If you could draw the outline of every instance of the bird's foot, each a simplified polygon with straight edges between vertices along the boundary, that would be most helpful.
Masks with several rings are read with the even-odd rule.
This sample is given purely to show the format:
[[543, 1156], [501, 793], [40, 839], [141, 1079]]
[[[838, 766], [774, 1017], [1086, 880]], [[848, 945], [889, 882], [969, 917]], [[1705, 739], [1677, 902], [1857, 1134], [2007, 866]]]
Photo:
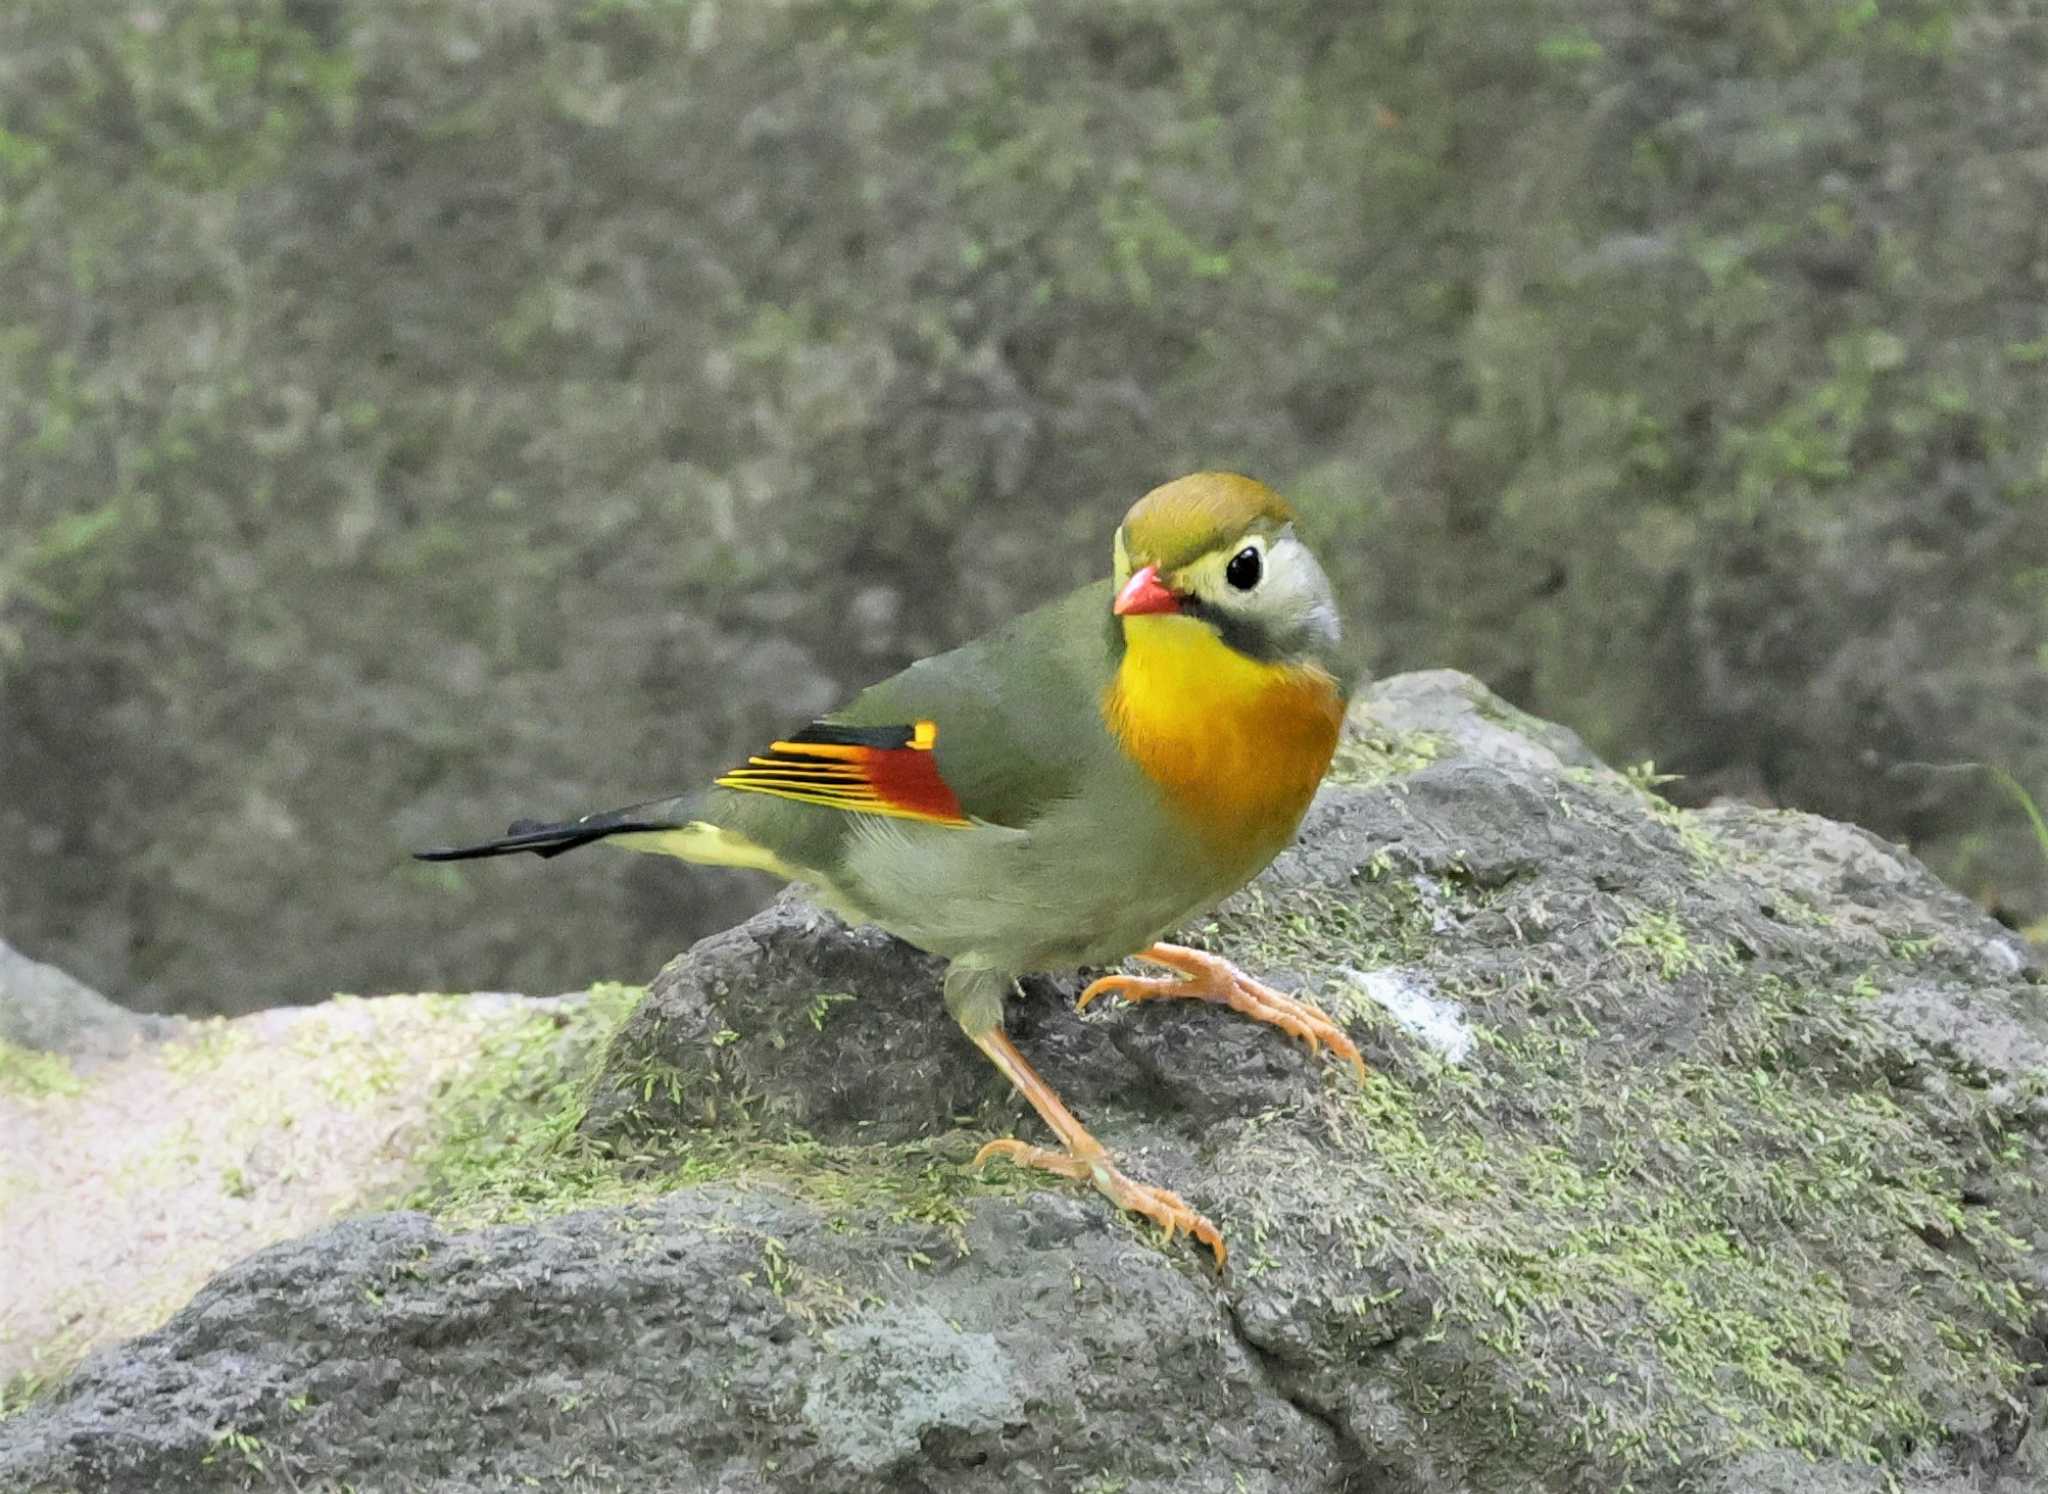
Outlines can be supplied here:
[[1083, 1009], [1099, 996], [1112, 992], [1131, 1002], [1172, 998], [1193, 998], [1223, 1005], [1304, 1041], [1312, 1052], [1323, 1046], [1352, 1065], [1362, 1083], [1367, 1069], [1357, 1048], [1337, 1024], [1314, 1006], [1247, 977], [1226, 959], [1187, 947], [1161, 943], [1143, 950], [1135, 957], [1181, 973], [1175, 976], [1147, 977], [1118, 972], [1096, 979], [1082, 993], [1076, 1006]]
[[1012, 1138], [989, 1141], [977, 1154], [973, 1164], [978, 1167], [992, 1156], [1004, 1156], [1014, 1165], [1045, 1170], [1070, 1179], [1089, 1182], [1121, 1208], [1159, 1224], [1169, 1242], [1176, 1232], [1184, 1232], [1213, 1251], [1219, 1271], [1225, 1267], [1228, 1250], [1216, 1226], [1172, 1191], [1135, 1181], [1118, 1170], [1099, 1147], [1089, 1155], [1037, 1147]]

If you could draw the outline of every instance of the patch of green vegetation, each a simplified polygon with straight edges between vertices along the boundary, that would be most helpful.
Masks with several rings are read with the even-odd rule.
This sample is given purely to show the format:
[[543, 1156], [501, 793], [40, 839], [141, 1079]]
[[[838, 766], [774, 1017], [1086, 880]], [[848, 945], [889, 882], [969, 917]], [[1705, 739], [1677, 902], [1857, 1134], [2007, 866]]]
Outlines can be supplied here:
[[1924, 959], [1941, 947], [1942, 941], [1938, 936], [1895, 936], [1888, 940], [1889, 951], [1893, 959], [1902, 962], [1912, 962]]
[[1227, 277], [1233, 269], [1229, 253], [1197, 238], [1189, 228], [1175, 221], [1169, 209], [1154, 196], [1123, 190], [1101, 194], [1097, 206], [1102, 234], [1109, 246], [1125, 294], [1134, 306], [1150, 306], [1158, 284]]
[[1542, 37], [1537, 44], [1537, 55], [1543, 62], [1565, 65], [1576, 65], [1602, 61], [1606, 54], [1604, 47], [1581, 25]]
[[638, 1194], [618, 1186], [613, 1171], [578, 1137], [589, 1089], [607, 1043], [644, 994], [642, 988], [607, 983], [592, 988], [576, 1009], [541, 1011], [487, 1038], [474, 1064], [435, 1099], [423, 1183], [407, 1203], [470, 1222], [544, 1215], [572, 1207], [617, 1201]]
[[1632, 786], [1645, 793], [1652, 793], [1664, 784], [1680, 780], [1683, 775], [1661, 772], [1656, 767], [1654, 761], [1645, 760], [1621, 768], [1621, 777]]
[[1620, 776], [1634, 793], [1642, 808], [1674, 831], [1682, 847], [1698, 868], [1707, 869], [1725, 865], [1729, 859], [1728, 851], [1704, 828], [1696, 814], [1674, 803], [1658, 791], [1664, 784], [1678, 781], [1683, 775], [1659, 772], [1653, 761], [1645, 760], [1622, 769]]
[[53, 1384], [52, 1376], [41, 1370], [21, 1370], [0, 1381], [0, 1421], [13, 1416], [35, 1403]]
[[216, 1429], [210, 1436], [208, 1450], [200, 1459], [201, 1465], [208, 1468], [220, 1468], [240, 1477], [244, 1487], [250, 1487], [252, 1480], [268, 1473], [268, 1456], [274, 1451], [263, 1438], [233, 1427]]
[[1666, 982], [1704, 967], [1709, 956], [1693, 944], [1674, 913], [1646, 910], [1614, 940], [1616, 947], [1642, 952]]
[[[1389, 866], [1377, 858], [1360, 872], [1367, 884], [1348, 896], [1313, 888], [1274, 889], [1255, 885], [1236, 896], [1226, 912], [1195, 930], [1199, 944], [1230, 955], [1250, 970], [1307, 969], [1318, 965], [1374, 967], [1418, 961], [1430, 951], [1433, 920], [1430, 897], [1416, 879], [1388, 877]], [[1445, 895], [1460, 896], [1462, 890], [1452, 887]]]
[[1428, 732], [1404, 733], [1348, 730], [1339, 743], [1327, 776], [1330, 782], [1370, 786], [1405, 776], [1429, 765], [1443, 752], [1443, 738]]
[[1831, 928], [1838, 922], [1832, 913], [1797, 891], [1786, 889], [1774, 889], [1770, 906], [1774, 916], [1781, 922], [1793, 927], [1814, 928]]
[[400, 1000], [369, 1000], [352, 994], [337, 993], [323, 1015], [302, 1021], [289, 1048], [296, 1055], [310, 1061], [312, 1081], [327, 1099], [344, 1108], [361, 1109], [397, 1091], [404, 1083], [417, 1056], [416, 1049], [429, 1027], [443, 1021], [469, 1022], [463, 997], [443, 994], [421, 995]]
[[2042, 853], [2044, 861], [2048, 861], [2048, 820], [2036, 800], [2012, 773], [2005, 769], [1994, 765], [1986, 768], [1993, 781], [2017, 803], [2027, 820], [2034, 839]]
[[280, 169], [303, 134], [317, 120], [341, 125], [353, 114], [357, 64], [348, 49], [323, 49], [309, 34], [285, 19], [289, 8], [276, 0], [249, 6], [208, 1], [185, 8], [156, 29], [133, 25], [117, 34], [116, 65], [122, 82], [135, 93], [138, 125], [152, 169], [170, 183], [195, 190], [246, 186]]
[[[74, 1320], [72, 1324], [29, 1348], [29, 1363], [0, 1380], [0, 1420], [16, 1415], [44, 1399], [62, 1384], [93, 1346], [93, 1337]], [[165, 1304], [165, 1314], [176, 1304]]]
[[[537, 1015], [490, 1038], [474, 1066], [437, 1100], [424, 1181], [406, 1203], [461, 1226], [536, 1219], [570, 1211], [643, 1202], [680, 1188], [741, 1179], [784, 1187], [820, 1205], [829, 1227], [851, 1229], [876, 1216], [938, 1227], [963, 1254], [968, 1199], [993, 1192], [1025, 1192], [1041, 1180], [998, 1168], [985, 1177], [969, 1167], [977, 1143], [964, 1132], [901, 1144], [828, 1145], [800, 1132], [764, 1139], [742, 1121], [722, 1130], [628, 1123], [610, 1128], [606, 1139], [589, 1135], [582, 1126], [610, 1041], [642, 997], [640, 987], [598, 986], [574, 1013]], [[668, 1114], [681, 1099], [681, 1075], [662, 1065], [633, 1076], [631, 1087]], [[837, 1002], [829, 992], [811, 1007], [820, 1023]]]
[[74, 1072], [68, 1059], [60, 1055], [39, 1052], [0, 1040], [0, 1089], [30, 1099], [76, 1095], [83, 1092], [84, 1085]]
[[857, 999], [853, 993], [828, 992], [815, 995], [808, 1004], [808, 1018], [814, 1030], [822, 1031], [832, 1009], [839, 1005], [851, 1002]]
[[[1408, 1384], [1420, 1413], [1466, 1421], [1457, 1439], [1523, 1465], [1531, 1437], [1587, 1461], [1619, 1489], [1652, 1467], [1767, 1448], [1891, 1465], [1936, 1431], [1943, 1406], [1998, 1400], [2027, 1375], [2016, 1354], [2034, 1309], [2021, 1292], [2026, 1250], [1989, 1208], [1969, 1204], [1953, 1130], [1850, 1057], [1882, 1044], [1859, 992], [1838, 982], [1796, 987], [1702, 949], [1670, 913], [1642, 913], [1616, 942], [1645, 956], [1623, 988], [1697, 971], [1716, 984], [1713, 1046], [1619, 1069], [1591, 1022], [1558, 1016], [1484, 1026], [1472, 1066], [1451, 1065], [1398, 1041], [1361, 1090], [1333, 1083], [1321, 1111], [1336, 1144], [1310, 1142], [1295, 1124], [1252, 1123], [1251, 1155], [1232, 1169], [1253, 1187], [1221, 1221], [1240, 1245], [1239, 1268], [1252, 1276], [1336, 1251], [1362, 1272], [1408, 1286], [1379, 1300], [1332, 1304], [1334, 1331], [1377, 1345], [1403, 1333], [1484, 1344], [1493, 1353], [1445, 1356]], [[1286, 937], [1311, 980], [1335, 981], [1351, 954], [1352, 913], [1326, 925], [1314, 900]], [[1977, 1087], [1958, 1100], [1973, 1111], [1951, 1124], [1971, 1134], [2004, 1135], [2018, 1101]], [[1390, 1018], [1361, 1012], [1362, 1023], [1391, 1039]]]
[[185, 1076], [201, 1075], [215, 1070], [229, 1057], [251, 1046], [253, 1039], [246, 1030], [235, 1028], [227, 1018], [216, 1016], [195, 1024], [190, 1033], [165, 1043], [159, 1051], [164, 1068]]

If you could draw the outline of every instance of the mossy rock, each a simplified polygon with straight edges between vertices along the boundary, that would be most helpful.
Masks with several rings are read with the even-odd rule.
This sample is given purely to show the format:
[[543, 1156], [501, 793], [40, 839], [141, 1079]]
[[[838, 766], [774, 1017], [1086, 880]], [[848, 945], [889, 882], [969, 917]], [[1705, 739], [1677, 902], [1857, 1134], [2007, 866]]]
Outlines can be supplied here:
[[1451, 674], [1391, 679], [1362, 696], [1344, 761], [1293, 846], [1258, 882], [1183, 933], [1339, 1015], [1372, 1064], [1366, 1081], [1224, 1011], [1151, 1007], [1074, 1014], [1071, 980], [1028, 982], [1009, 1010], [1017, 1041], [1132, 1173], [1178, 1190], [1221, 1225], [1233, 1248], [1224, 1276], [1184, 1240], [1163, 1245], [1087, 1191], [969, 1162], [989, 1134], [1037, 1132], [942, 1014], [926, 957], [789, 901], [690, 952], [639, 1005], [619, 991], [590, 1026], [534, 1025], [500, 1043], [447, 1098], [415, 1213], [367, 1218], [267, 1252], [223, 1274], [161, 1331], [93, 1357], [67, 1386], [0, 1429], [0, 1474], [29, 1486], [205, 1488], [221, 1477], [385, 1487], [541, 1482], [815, 1489], [1697, 1490], [1988, 1492], [2038, 1481], [2048, 1277], [2048, 1008], [2030, 951], [1896, 848], [1847, 825], [1738, 805], [1679, 811]]

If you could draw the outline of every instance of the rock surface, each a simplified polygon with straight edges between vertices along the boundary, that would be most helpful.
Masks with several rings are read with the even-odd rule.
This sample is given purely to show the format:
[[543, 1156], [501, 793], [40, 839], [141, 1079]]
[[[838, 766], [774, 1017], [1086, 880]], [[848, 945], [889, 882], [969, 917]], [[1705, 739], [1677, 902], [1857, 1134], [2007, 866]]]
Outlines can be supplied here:
[[421, 1212], [355, 1218], [226, 1269], [157, 1332], [95, 1353], [65, 1386], [0, 1427], [0, 1486], [73, 1489], [622, 1487], [749, 1490], [1804, 1491], [2017, 1494], [2048, 1477], [2040, 1422], [2048, 1324], [2048, 1006], [2031, 952], [1897, 849], [1846, 825], [1739, 806], [1680, 812], [1454, 674], [1391, 679], [1369, 692], [1299, 841], [1261, 880], [1185, 933], [1343, 1016], [1374, 1068], [1368, 1083], [1224, 1012], [1152, 1007], [1073, 1014], [1073, 980], [1028, 981], [1010, 1016], [1019, 1043], [1134, 1174], [1179, 1190], [1222, 1225], [1234, 1252], [1222, 1279], [1184, 1241], [1164, 1248], [1086, 1192], [964, 1164], [987, 1134], [1037, 1128], [942, 1015], [931, 961], [789, 899], [670, 964], [588, 1073], [531, 1048], [506, 1077], [450, 1090]]
[[0, 1041], [38, 1052], [90, 1059], [123, 1056], [142, 1042], [171, 1036], [183, 1025], [173, 1018], [129, 1012], [55, 966], [33, 960], [0, 940]]
[[202, 1023], [128, 1014], [53, 968], [0, 950], [0, 1260], [6, 1263], [0, 1327], [0, 1405], [65, 1370], [93, 1345], [157, 1326], [215, 1272], [261, 1247], [312, 1230], [347, 1212], [391, 1205], [422, 1180], [418, 1154], [437, 1088], [472, 1064], [489, 1034], [558, 1005], [501, 995], [353, 997]]

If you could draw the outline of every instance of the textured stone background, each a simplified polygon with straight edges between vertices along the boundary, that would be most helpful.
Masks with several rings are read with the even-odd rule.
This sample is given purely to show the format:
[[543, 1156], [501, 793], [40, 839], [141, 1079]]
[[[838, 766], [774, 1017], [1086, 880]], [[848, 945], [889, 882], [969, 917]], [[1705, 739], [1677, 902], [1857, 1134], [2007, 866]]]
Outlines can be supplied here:
[[648, 974], [685, 941], [756, 907], [764, 886], [654, 864], [425, 870], [404, 847], [674, 789], [871, 679], [1101, 570], [1114, 517], [1151, 483], [1202, 464], [1250, 469], [1297, 495], [1352, 608], [1361, 667], [1461, 666], [1624, 762], [1654, 756], [1695, 798], [1721, 788], [1841, 815], [1913, 843], [1959, 885], [2029, 924], [2048, 915], [2038, 849], [1984, 778], [1899, 764], [1978, 758], [2048, 787], [2048, 27], [2039, 4], [1780, 0], [1396, 0], [1374, 5], [1183, 0], [745, 5], [695, 0], [166, 0], [153, 4], [19, 0], [0, 9], [0, 817], [0, 930], [126, 1003], [197, 1013], [360, 990], [493, 986], [539, 993]]

